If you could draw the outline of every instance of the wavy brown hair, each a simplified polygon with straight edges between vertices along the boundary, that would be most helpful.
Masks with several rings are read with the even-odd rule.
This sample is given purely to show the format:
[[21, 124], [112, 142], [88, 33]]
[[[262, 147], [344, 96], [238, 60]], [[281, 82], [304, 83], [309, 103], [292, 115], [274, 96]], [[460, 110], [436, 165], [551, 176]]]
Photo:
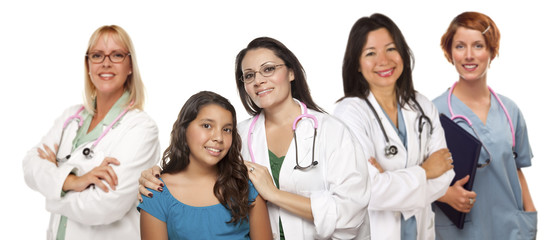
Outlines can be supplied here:
[[232, 137], [232, 143], [229, 150], [224, 158], [217, 163], [218, 176], [213, 191], [219, 202], [227, 208], [231, 212], [232, 218], [228, 223], [237, 223], [247, 219], [249, 208], [249, 189], [247, 168], [243, 163], [243, 159], [241, 155], [241, 139], [237, 129], [237, 123], [236, 112], [232, 104], [225, 98], [213, 92], [207, 91], [202, 91], [191, 96], [183, 106], [173, 126], [171, 133], [171, 138], [169, 147], [163, 152], [162, 173], [176, 173], [186, 169], [190, 162], [190, 149], [186, 140], [186, 132], [189, 125], [197, 116], [201, 109], [205, 106], [211, 104], [215, 104], [231, 112], [233, 120]]

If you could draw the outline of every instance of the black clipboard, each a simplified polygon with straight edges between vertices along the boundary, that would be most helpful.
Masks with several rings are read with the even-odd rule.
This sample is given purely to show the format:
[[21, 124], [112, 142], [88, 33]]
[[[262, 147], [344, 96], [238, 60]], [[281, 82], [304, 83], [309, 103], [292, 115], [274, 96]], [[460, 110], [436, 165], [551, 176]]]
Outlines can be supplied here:
[[[440, 121], [444, 130], [448, 148], [452, 155], [455, 174], [455, 176], [450, 185], [451, 186], [458, 180], [468, 175], [470, 176], [469, 180], [463, 187], [470, 192], [472, 189], [481, 149], [482, 144], [479, 140], [457, 124], [444, 114], [440, 114]], [[460, 212], [456, 210], [447, 204], [437, 201], [435, 203], [444, 213], [459, 229], [463, 229], [465, 217], [466, 213]]]

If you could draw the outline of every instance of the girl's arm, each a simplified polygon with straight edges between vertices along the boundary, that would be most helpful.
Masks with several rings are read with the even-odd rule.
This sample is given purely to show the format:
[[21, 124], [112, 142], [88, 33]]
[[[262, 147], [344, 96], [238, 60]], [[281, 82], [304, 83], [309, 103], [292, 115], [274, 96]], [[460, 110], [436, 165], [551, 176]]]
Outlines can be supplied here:
[[158, 219], [151, 215], [147, 212], [141, 209], [140, 215], [140, 219], [141, 239], [144, 240], [151, 240], [149, 239], [158, 240], [166, 240], [168, 239], [166, 223]]
[[259, 194], [252, 204], [252, 206], [249, 211], [250, 238], [255, 240], [264, 239], [272, 239], [272, 233], [268, 213], [266, 203]]
[[296, 215], [308, 220], [313, 221], [313, 217], [310, 199], [306, 197], [278, 189], [274, 184], [268, 168], [264, 166], [248, 161], [243, 161], [249, 170], [253, 167], [254, 171], [249, 171], [249, 177], [255, 187], [261, 196], [266, 200], [271, 202], [279, 207], [284, 209]]

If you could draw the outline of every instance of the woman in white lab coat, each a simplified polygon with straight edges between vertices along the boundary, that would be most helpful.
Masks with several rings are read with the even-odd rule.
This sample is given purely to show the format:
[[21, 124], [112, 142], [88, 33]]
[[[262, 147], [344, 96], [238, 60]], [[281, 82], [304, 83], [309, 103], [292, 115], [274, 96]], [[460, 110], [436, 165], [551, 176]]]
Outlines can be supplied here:
[[411, 74], [413, 60], [411, 52], [401, 32], [392, 20], [382, 14], [374, 14], [360, 19], [354, 25], [350, 33], [344, 59], [343, 70], [344, 96], [337, 104], [334, 115], [340, 118], [347, 124], [359, 141], [369, 162], [371, 197], [368, 208], [369, 212], [372, 239], [434, 239], [434, 215], [430, 204], [445, 193], [454, 175], [451, 163], [451, 156], [446, 147], [443, 130], [440, 124], [437, 110], [431, 102], [413, 89]]
[[23, 161], [24, 178], [28, 186], [45, 196], [47, 211], [51, 212], [50, 224], [47, 233], [47, 239], [139, 239], [139, 214], [135, 208], [137, 204], [135, 194], [137, 190], [136, 180], [139, 176], [141, 170], [156, 163], [160, 151], [157, 125], [142, 109], [144, 102], [143, 86], [138, 70], [134, 48], [128, 35], [122, 28], [113, 25], [98, 28], [91, 37], [85, 58], [85, 106], [79, 105], [68, 108], [55, 122], [51, 129], [34, 148], [29, 151]]
[[[237, 56], [235, 73], [237, 86], [242, 102], [248, 113], [254, 117], [242, 122], [238, 127], [242, 140], [242, 154], [245, 159], [250, 178], [260, 195], [266, 200], [274, 239], [369, 239], [369, 228], [366, 207], [369, 200], [368, 173], [365, 165], [366, 161], [355, 139], [345, 125], [335, 118], [323, 112], [313, 101], [310, 95], [303, 68], [293, 53], [277, 40], [263, 37], [252, 40]], [[151, 178], [149, 171], [143, 173], [142, 183]], [[301, 120], [295, 119], [303, 113], [307, 114]], [[292, 125], [296, 127], [296, 131], [292, 131]]]

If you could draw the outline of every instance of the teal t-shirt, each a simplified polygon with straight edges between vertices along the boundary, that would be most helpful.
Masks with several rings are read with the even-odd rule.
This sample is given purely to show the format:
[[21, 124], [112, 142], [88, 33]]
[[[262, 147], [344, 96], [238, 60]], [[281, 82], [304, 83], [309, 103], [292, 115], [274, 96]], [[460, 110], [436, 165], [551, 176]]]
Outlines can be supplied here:
[[[221, 239], [225, 240], [232, 239], [250, 239], [249, 234], [250, 230], [248, 221], [244, 221], [236, 224], [232, 223], [228, 223], [232, 216], [230, 211], [223, 205], [219, 203], [215, 205], [203, 207], [198, 207], [187, 205], [174, 198], [164, 183], [163, 191], [159, 192], [149, 189], [153, 194], [152, 198], [143, 198], [143, 202], [138, 205], [137, 209], [145, 211], [156, 218], [166, 223], [168, 236], [169, 239]], [[258, 194], [250, 180], [249, 183], [249, 196], [248, 198], [250, 203], [254, 202]]]

